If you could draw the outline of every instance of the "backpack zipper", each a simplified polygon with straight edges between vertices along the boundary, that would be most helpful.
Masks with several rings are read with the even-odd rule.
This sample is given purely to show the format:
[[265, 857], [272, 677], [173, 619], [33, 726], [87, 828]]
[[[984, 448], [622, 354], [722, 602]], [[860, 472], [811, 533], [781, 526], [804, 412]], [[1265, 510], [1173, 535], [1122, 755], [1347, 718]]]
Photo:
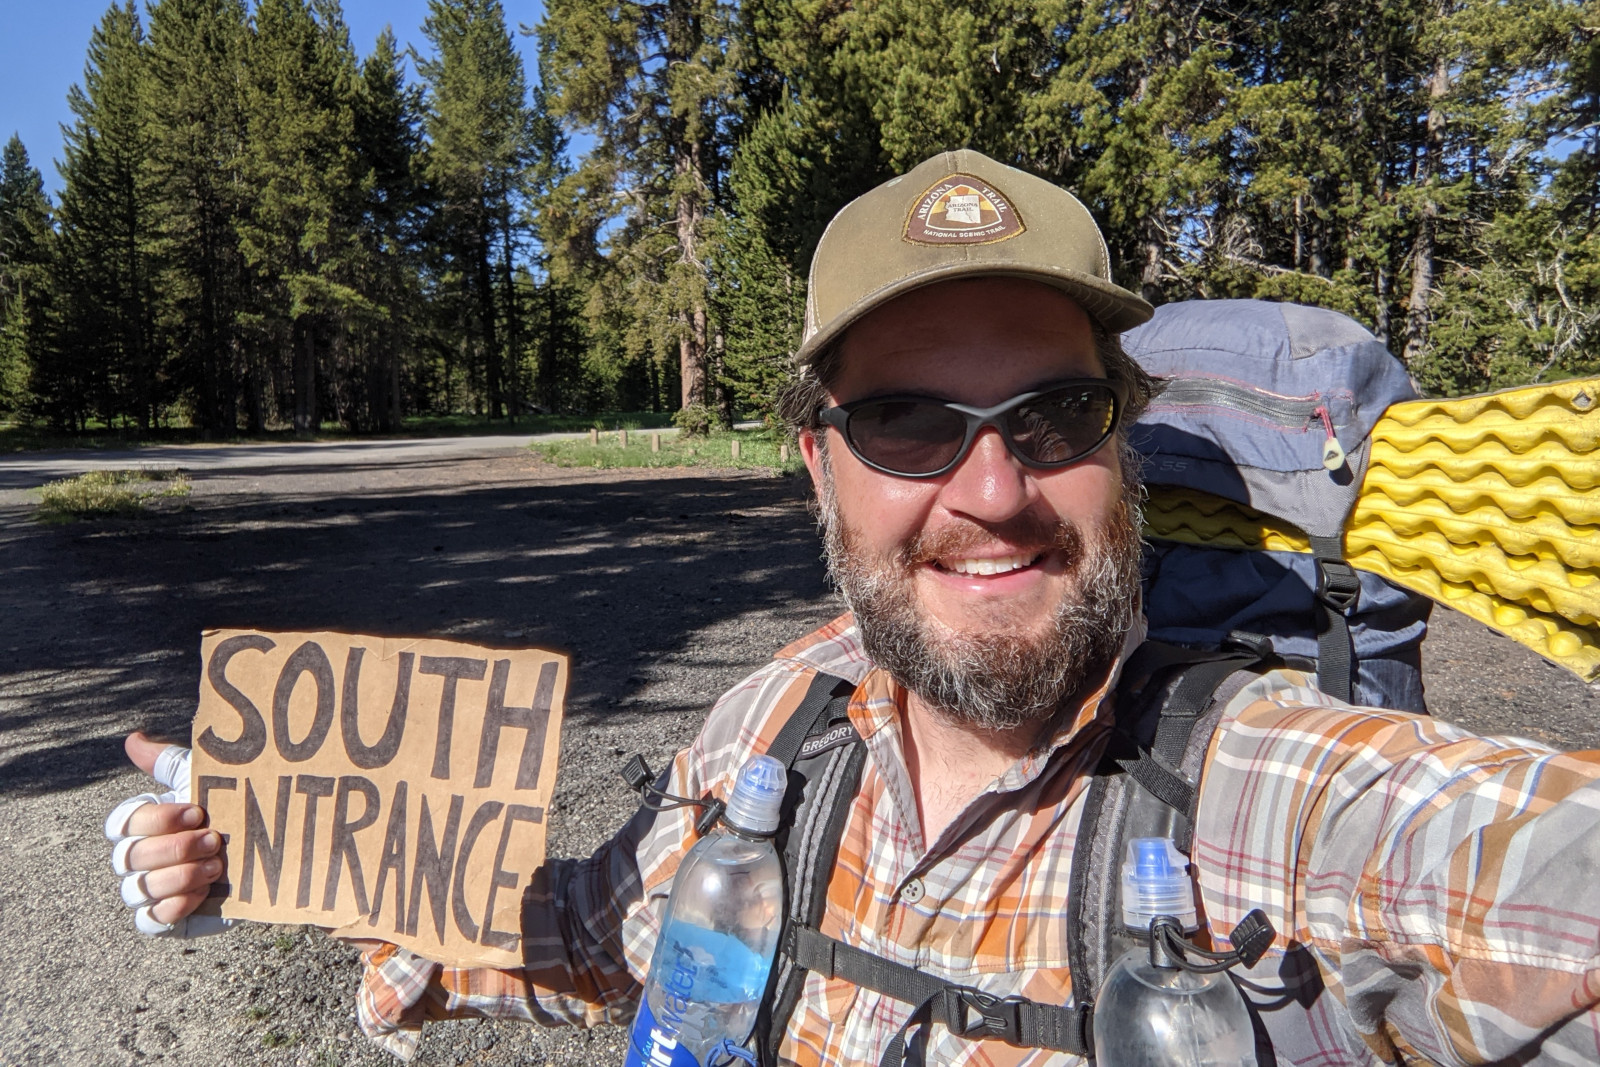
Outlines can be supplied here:
[[1258, 389], [1216, 380], [1190, 377], [1168, 378], [1155, 405], [1190, 406], [1215, 405], [1239, 410], [1266, 418], [1288, 429], [1304, 431], [1318, 415], [1318, 408], [1323, 406], [1321, 392], [1303, 396], [1285, 396]]
[[1337, 438], [1330, 411], [1320, 392], [1304, 396], [1286, 396], [1220, 380], [1188, 377], [1175, 377], [1167, 380], [1155, 406], [1219, 406], [1265, 418], [1290, 431], [1307, 432], [1314, 421], [1321, 421], [1325, 434], [1321, 460], [1324, 467], [1330, 471], [1337, 471], [1346, 465], [1347, 457]]

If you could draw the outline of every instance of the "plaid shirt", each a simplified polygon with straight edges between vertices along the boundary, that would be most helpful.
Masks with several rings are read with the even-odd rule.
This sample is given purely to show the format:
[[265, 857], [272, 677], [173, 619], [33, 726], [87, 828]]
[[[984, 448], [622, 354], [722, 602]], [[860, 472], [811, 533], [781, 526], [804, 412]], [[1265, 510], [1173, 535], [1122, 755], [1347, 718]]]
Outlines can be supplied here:
[[[1368, 1064], [1418, 1058], [1461, 1065], [1542, 1054], [1551, 1063], [1600, 1063], [1600, 828], [1600, 753], [1561, 754], [1530, 742], [1482, 739], [1427, 717], [1338, 706], [1295, 671], [1275, 671], [1253, 681], [1228, 703], [1206, 757], [1193, 850], [1204, 913], [1218, 942], [1251, 908], [1263, 908], [1281, 935], [1244, 984], [1271, 1034], [1280, 1065]], [[1109, 682], [1041, 747], [991, 784], [932, 842], [924, 841], [901, 746], [902, 689], [867, 661], [848, 615], [798, 642], [721, 698], [694, 744], [675, 759], [668, 790], [681, 795], [725, 794], [747, 756], [765, 750], [819, 669], [857, 684], [848, 714], [869, 750], [828, 894], [822, 932], [901, 963], [989, 992], [1060, 1004], [1071, 997], [1064, 904], [1084, 794], [1109, 730]], [[627, 1023], [634, 1011], [674, 873], [694, 839], [691, 813], [638, 814], [589, 859], [549, 861], [525, 911], [525, 953], [543, 964], [515, 971], [450, 969], [387, 946], [369, 956], [358, 1008], [363, 1029], [387, 1048], [409, 1059], [424, 1019], [485, 1015], [555, 1024]], [[782, 1060], [802, 1065], [875, 1063], [911, 1009], [901, 1001], [811, 972], [787, 1030]], [[1073, 1056], [956, 1038], [937, 1025], [927, 1039], [926, 1063], [1016, 1066], [1079, 1063]]]

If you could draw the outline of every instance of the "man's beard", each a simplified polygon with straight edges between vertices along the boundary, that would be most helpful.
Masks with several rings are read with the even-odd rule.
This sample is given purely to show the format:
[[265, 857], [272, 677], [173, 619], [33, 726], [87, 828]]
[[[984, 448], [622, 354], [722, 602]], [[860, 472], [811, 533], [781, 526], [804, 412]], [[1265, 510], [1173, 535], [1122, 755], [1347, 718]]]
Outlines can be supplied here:
[[[825, 452], [819, 506], [829, 572], [854, 616], [870, 659], [949, 721], [989, 730], [1006, 731], [1048, 720], [1089, 681], [1100, 679], [1116, 659], [1138, 609], [1140, 574], [1140, 490], [1138, 458], [1123, 452], [1123, 491], [1092, 543], [1086, 545], [1076, 525], [1066, 521], [1051, 522], [1029, 512], [997, 526], [953, 525], [903, 544], [889, 562], [866, 558], [838, 512]], [[992, 542], [998, 537], [1026, 549], [1054, 551], [1074, 579], [1042, 633], [1024, 634], [1004, 625], [956, 634], [942, 631], [920, 609], [913, 583], [916, 566]]]

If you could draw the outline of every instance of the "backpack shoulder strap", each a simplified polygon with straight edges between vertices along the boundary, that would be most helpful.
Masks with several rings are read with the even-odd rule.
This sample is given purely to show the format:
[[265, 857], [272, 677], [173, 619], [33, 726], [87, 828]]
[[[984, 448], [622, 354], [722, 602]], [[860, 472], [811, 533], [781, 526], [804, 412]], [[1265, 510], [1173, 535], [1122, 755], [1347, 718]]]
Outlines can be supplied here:
[[1069, 965], [1073, 977], [1074, 1003], [1090, 1004], [1112, 963], [1137, 941], [1121, 924], [1120, 869], [1125, 842], [1134, 837], [1170, 836], [1186, 856], [1191, 846], [1200, 765], [1225, 702], [1265, 664], [1258, 649], [1214, 651], [1195, 650], [1148, 641], [1126, 662], [1116, 695], [1116, 728], [1087, 793], [1070, 874], [1068, 895]]
[[[1216, 694], [1230, 676], [1261, 663], [1256, 651], [1205, 652], [1147, 641], [1125, 665], [1117, 696], [1117, 730], [1088, 793], [1070, 876], [1068, 898], [1069, 962], [1075, 991], [1072, 1005], [1045, 1005], [1021, 998], [1000, 998], [917, 971], [822, 934], [818, 928], [850, 804], [858, 788], [866, 749], [846, 715], [852, 683], [819, 673], [767, 752], [789, 765], [791, 777], [778, 841], [787, 879], [785, 924], [768, 994], [757, 1023], [756, 1046], [763, 1065], [776, 1064], [778, 1050], [808, 970], [843, 979], [914, 1005], [915, 1011], [885, 1053], [882, 1063], [900, 1065], [908, 1029], [938, 1022], [958, 1034], [1092, 1057], [1092, 996], [1079, 996], [1075, 990], [1095, 991], [1113, 956], [1106, 956], [1108, 934], [1121, 931], [1116, 893], [1117, 857], [1126, 835], [1145, 836], [1149, 814], [1136, 814], [1141, 806], [1164, 813], [1184, 852], [1189, 849], [1196, 784], [1184, 770], [1198, 745], [1209, 740]], [[1101, 947], [1091, 966], [1085, 946]]]
[[856, 686], [847, 680], [818, 671], [803, 698], [766, 751], [789, 769], [789, 779], [775, 842], [785, 873], [785, 919], [777, 957], [756, 1023], [754, 1046], [762, 1065], [778, 1063], [778, 1049], [804, 983], [806, 966], [798, 960], [790, 947], [797, 927], [815, 927], [820, 921], [850, 804], [858, 789], [867, 749], [848, 719], [848, 704]]

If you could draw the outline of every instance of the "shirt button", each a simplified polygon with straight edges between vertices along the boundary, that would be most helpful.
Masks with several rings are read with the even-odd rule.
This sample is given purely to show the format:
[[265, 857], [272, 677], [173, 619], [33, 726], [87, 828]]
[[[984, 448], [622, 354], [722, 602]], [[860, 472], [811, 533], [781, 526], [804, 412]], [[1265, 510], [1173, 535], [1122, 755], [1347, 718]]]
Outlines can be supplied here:
[[913, 877], [902, 886], [899, 892], [900, 900], [907, 904], [914, 904], [920, 901], [925, 895], [925, 886], [920, 878]]

